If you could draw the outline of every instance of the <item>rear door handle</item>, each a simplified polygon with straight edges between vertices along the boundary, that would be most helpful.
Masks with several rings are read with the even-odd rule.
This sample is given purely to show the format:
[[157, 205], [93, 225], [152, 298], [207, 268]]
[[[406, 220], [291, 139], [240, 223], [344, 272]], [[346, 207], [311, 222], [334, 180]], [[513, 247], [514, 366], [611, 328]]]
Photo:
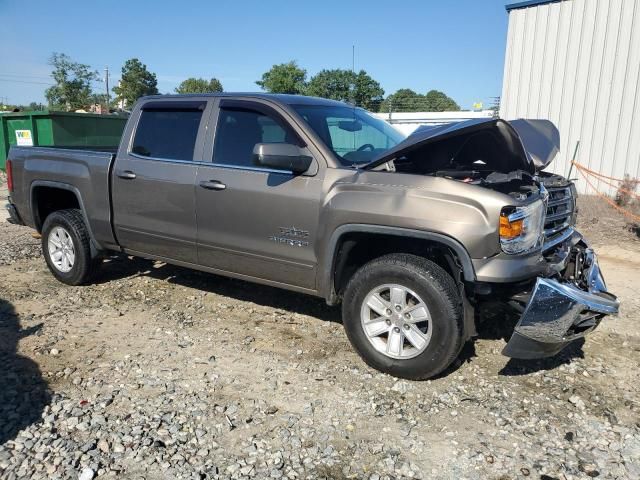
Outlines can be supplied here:
[[129, 170], [124, 170], [126, 171], [121, 171], [116, 173], [116, 174], [119, 178], [132, 180], [136, 178], [136, 174], [133, 172]]
[[215, 180], [209, 180], [207, 181], [202, 181], [198, 184], [203, 188], [211, 190], [225, 190], [227, 186], [223, 183], [219, 181]]

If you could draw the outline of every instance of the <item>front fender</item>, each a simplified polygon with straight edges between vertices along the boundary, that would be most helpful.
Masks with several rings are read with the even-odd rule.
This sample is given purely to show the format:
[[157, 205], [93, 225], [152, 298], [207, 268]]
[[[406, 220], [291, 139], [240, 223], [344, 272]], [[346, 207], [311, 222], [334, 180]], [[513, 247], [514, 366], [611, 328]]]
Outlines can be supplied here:
[[364, 224], [344, 224], [335, 229], [330, 237], [318, 271], [319, 279], [319, 293], [326, 298], [328, 304], [335, 304], [337, 300], [337, 295], [335, 291], [333, 273], [335, 269], [338, 250], [341, 238], [348, 233], [367, 233], [405, 237], [427, 240], [444, 245], [454, 251], [460, 262], [465, 281], [473, 282], [476, 278], [474, 268], [469, 254], [463, 245], [453, 238], [439, 233], [395, 227]]

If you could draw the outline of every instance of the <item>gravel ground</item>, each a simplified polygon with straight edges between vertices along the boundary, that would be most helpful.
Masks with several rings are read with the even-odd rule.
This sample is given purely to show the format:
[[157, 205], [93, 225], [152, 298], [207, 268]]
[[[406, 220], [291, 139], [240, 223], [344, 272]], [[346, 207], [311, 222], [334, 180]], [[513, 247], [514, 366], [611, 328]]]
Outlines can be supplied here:
[[640, 335], [638, 328], [640, 300], [640, 263], [637, 243], [599, 237], [601, 261], [609, 286], [623, 300], [621, 316], [605, 322], [584, 344], [573, 345], [556, 358], [531, 362], [508, 360], [499, 354], [509, 329], [500, 318], [481, 327], [480, 338], [465, 347], [459, 362], [439, 379], [422, 382], [401, 381], [367, 368], [350, 347], [339, 321], [339, 311], [314, 298], [147, 261], [115, 257], [106, 262], [95, 285], [71, 288], [56, 282], [47, 270], [30, 230], [1, 222], [0, 227], [0, 462], [1, 479], [30, 478], [222, 479], [231, 478], [345, 478], [392, 479], [396, 478], [515, 479], [640, 478]]
[[0, 261], [0, 265], [6, 265], [13, 262], [19, 258], [37, 258], [41, 256], [40, 242], [31, 236], [29, 230], [12, 225], [5, 222], [6, 214], [4, 207], [6, 200], [7, 193], [6, 186], [6, 174], [0, 170]]

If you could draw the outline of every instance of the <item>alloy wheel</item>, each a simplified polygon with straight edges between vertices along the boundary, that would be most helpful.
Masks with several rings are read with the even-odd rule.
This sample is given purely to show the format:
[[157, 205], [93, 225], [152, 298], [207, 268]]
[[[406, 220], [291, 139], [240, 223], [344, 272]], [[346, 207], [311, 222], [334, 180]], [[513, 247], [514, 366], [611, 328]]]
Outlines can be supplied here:
[[367, 338], [377, 351], [391, 358], [398, 359], [408, 359], [417, 356], [426, 349], [431, 339], [432, 331], [432, 325], [430, 312], [422, 298], [409, 288], [396, 284], [387, 284], [376, 287], [365, 296], [361, 309], [361, 324]]
[[51, 260], [56, 269], [64, 273], [70, 272], [74, 265], [75, 259], [75, 249], [72, 238], [67, 230], [60, 226], [56, 226], [51, 231], [48, 238], [48, 251]]

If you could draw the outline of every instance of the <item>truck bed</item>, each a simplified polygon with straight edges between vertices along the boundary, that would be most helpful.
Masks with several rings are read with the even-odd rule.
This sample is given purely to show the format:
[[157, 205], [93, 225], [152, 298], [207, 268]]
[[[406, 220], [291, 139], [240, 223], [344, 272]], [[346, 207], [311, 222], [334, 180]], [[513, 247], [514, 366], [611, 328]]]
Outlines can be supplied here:
[[53, 187], [63, 188], [72, 191], [78, 198], [84, 212], [90, 212], [86, 219], [98, 247], [116, 245], [111, 226], [110, 187], [109, 177], [115, 154], [116, 148], [106, 148], [90, 149], [50, 147], [20, 147], [12, 146], [7, 159], [11, 160], [15, 187], [12, 201], [17, 207], [24, 223], [39, 230], [42, 222], [38, 217], [38, 212], [32, 211], [32, 201], [38, 190]]

